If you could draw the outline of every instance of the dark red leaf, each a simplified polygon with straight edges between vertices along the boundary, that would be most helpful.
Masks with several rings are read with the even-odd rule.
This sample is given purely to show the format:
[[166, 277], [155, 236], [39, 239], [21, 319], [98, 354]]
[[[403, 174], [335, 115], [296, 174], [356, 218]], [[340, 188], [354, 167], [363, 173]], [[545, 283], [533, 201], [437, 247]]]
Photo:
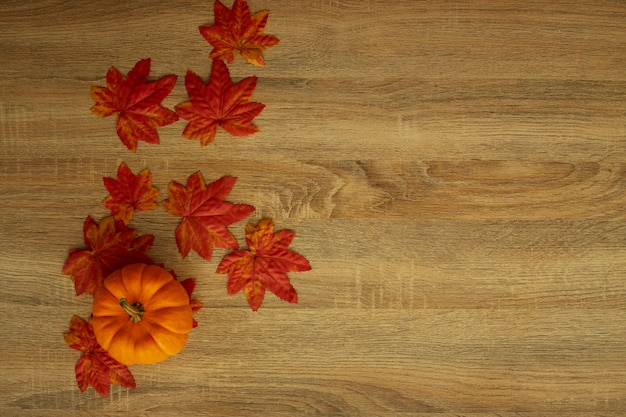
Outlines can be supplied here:
[[79, 389], [82, 393], [91, 385], [100, 395], [104, 397], [108, 396], [111, 384], [115, 384], [130, 388], [135, 388], [136, 384], [133, 376], [126, 366], [113, 359], [97, 342], [94, 334], [92, 325], [77, 316], [73, 316], [70, 322], [70, 332], [64, 334], [65, 342], [73, 349], [83, 352], [76, 364], [75, 369], [76, 378]]
[[243, 220], [254, 211], [254, 207], [244, 204], [235, 204], [223, 200], [228, 196], [236, 182], [236, 178], [227, 176], [220, 179], [206, 186], [200, 171], [190, 175], [185, 186], [172, 180], [168, 188], [169, 198], [163, 201], [163, 205], [169, 213], [183, 217], [176, 230], [175, 235], [179, 251], [184, 259], [192, 249], [206, 260], [210, 262], [213, 247], [229, 249], [236, 249], [238, 245], [237, 241], [227, 227], [231, 224]]
[[84, 241], [87, 248], [70, 250], [69, 256], [62, 270], [63, 274], [70, 275], [74, 283], [77, 296], [84, 293], [92, 294], [101, 284], [104, 279], [112, 272], [126, 265], [133, 263], [153, 263], [151, 258], [147, 254], [154, 240], [154, 235], [144, 235], [136, 238], [136, 231], [126, 226], [119, 228], [112, 216], [106, 217], [98, 224], [89, 215], [84, 222]]
[[151, 61], [149, 58], [138, 61], [126, 78], [114, 67], [110, 68], [106, 77], [107, 87], [92, 86], [91, 95], [96, 104], [91, 109], [92, 113], [103, 118], [118, 114], [116, 128], [118, 136], [127, 148], [135, 152], [139, 141], [155, 144], [160, 142], [156, 128], [170, 124], [178, 120], [177, 114], [161, 105], [162, 100], [169, 95], [176, 83], [177, 75], [169, 75], [152, 82], [147, 81], [150, 70]]
[[132, 219], [135, 210], [152, 210], [157, 208], [156, 200], [159, 192], [156, 188], [152, 186], [152, 175], [149, 169], [145, 169], [134, 175], [128, 166], [123, 162], [118, 166], [117, 179], [109, 177], [103, 178], [104, 184], [110, 194], [103, 202], [104, 206], [109, 209], [116, 220], [120, 220], [123, 224], [128, 225]]
[[206, 25], [199, 28], [201, 34], [214, 48], [210, 54], [211, 59], [225, 60], [229, 63], [233, 61], [238, 51], [249, 62], [257, 66], [264, 67], [263, 51], [268, 48], [279, 43], [278, 38], [272, 35], [263, 34], [270, 11], [264, 10], [252, 15], [246, 0], [235, 0], [232, 9], [228, 9], [224, 4], [217, 0], [214, 4], [214, 25]]
[[309, 262], [302, 256], [287, 249], [296, 234], [289, 230], [281, 230], [274, 233], [274, 227], [271, 219], [264, 219], [255, 226], [250, 224], [246, 225], [246, 241], [249, 249], [231, 253], [224, 257], [217, 269], [217, 273], [228, 274], [228, 293], [232, 295], [243, 290], [250, 306], [253, 311], [257, 311], [263, 302], [266, 289], [272, 292], [280, 298], [291, 303], [297, 303], [297, 294], [287, 276], [287, 272], [307, 271], [311, 269]]
[[245, 78], [234, 85], [231, 79], [229, 71], [224, 61], [213, 61], [211, 75], [208, 84], [204, 84], [201, 78], [192, 71], [187, 71], [185, 82], [190, 101], [176, 106], [176, 111], [181, 118], [189, 121], [183, 132], [183, 136], [188, 139], [199, 139], [202, 147], [214, 141], [218, 126], [222, 126], [227, 132], [234, 136], [243, 136], [252, 134], [260, 130], [252, 121], [265, 108], [264, 104], [250, 101], [257, 83], [257, 77], [253, 76]]

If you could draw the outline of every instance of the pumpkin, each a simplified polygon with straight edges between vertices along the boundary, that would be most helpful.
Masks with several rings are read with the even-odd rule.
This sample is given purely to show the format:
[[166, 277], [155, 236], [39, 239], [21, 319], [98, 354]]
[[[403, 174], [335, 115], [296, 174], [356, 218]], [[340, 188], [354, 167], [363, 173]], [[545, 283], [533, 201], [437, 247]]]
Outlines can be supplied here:
[[93, 294], [92, 321], [96, 341], [115, 359], [125, 365], [131, 365], [136, 363], [150, 364], [162, 361], [172, 355], [179, 353], [187, 342], [188, 334], [193, 326], [193, 315], [188, 294], [180, 283], [167, 271], [160, 266], [137, 263], [126, 266], [112, 273], [104, 279], [103, 283]]

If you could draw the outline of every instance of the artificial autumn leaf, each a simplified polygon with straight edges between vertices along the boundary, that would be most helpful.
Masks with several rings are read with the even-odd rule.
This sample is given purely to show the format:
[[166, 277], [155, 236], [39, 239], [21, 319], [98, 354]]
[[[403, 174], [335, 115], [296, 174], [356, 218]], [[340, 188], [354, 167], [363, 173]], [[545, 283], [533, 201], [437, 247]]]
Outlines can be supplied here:
[[264, 66], [263, 50], [278, 44], [279, 39], [272, 35], [267, 35], [263, 33], [269, 14], [268, 10], [261, 11], [252, 15], [246, 0], [235, 0], [231, 10], [218, 0], [214, 4], [214, 25], [203, 26], [199, 28], [201, 34], [214, 48], [208, 57], [212, 59], [225, 60], [229, 63], [233, 61], [238, 51], [251, 64], [262, 67]]
[[246, 241], [249, 249], [231, 253], [225, 256], [217, 268], [217, 273], [228, 274], [228, 282], [227, 289], [230, 296], [243, 290], [252, 310], [257, 312], [263, 301], [266, 289], [272, 292], [282, 299], [291, 303], [297, 303], [297, 294], [289, 280], [286, 272], [293, 272], [306, 271], [312, 269], [306, 258], [294, 252], [287, 249], [296, 234], [289, 230], [274, 231], [274, 226], [271, 219], [263, 219], [255, 226], [249, 223], [246, 227]]
[[[199, 301], [191, 298], [196, 285], [196, 280], [193, 278], [189, 278], [182, 281], [179, 280], [176, 274], [173, 270], [169, 270], [170, 274], [181, 284], [187, 293], [189, 297], [190, 302], [190, 306], [194, 314], [202, 308], [203, 304]], [[198, 323], [194, 318], [193, 323], [194, 328], [198, 326]]]
[[155, 81], [147, 82], [151, 61], [149, 58], [138, 61], [126, 78], [114, 67], [110, 68], [106, 75], [107, 87], [92, 86], [91, 95], [96, 104], [90, 109], [96, 116], [105, 117], [118, 114], [116, 129], [118, 136], [127, 148], [135, 152], [139, 141], [155, 144], [161, 143], [156, 128], [162, 126], [168, 125], [178, 120], [178, 115], [173, 111], [161, 106], [162, 100], [171, 92], [177, 81], [177, 75], [169, 75]]
[[101, 396], [105, 397], [109, 395], [110, 384], [115, 384], [134, 389], [136, 384], [133, 376], [126, 366], [112, 358], [97, 342], [94, 334], [92, 325], [77, 316], [73, 316], [70, 322], [70, 332], [64, 334], [65, 341], [70, 348], [83, 352], [76, 364], [75, 369], [77, 383], [81, 392], [84, 392], [90, 384]]
[[163, 205], [170, 214], [184, 217], [176, 228], [175, 235], [178, 248], [183, 258], [187, 256], [191, 249], [195, 250], [205, 260], [210, 261], [212, 254], [212, 248], [237, 249], [239, 244], [226, 226], [244, 219], [254, 211], [254, 207], [246, 204], [235, 204], [223, 200], [228, 196], [236, 182], [236, 178], [228, 176], [223, 177], [206, 186], [202, 175], [199, 171], [188, 177], [186, 186], [172, 180], [168, 187], [169, 198], [163, 201]]
[[68, 258], [62, 270], [63, 274], [70, 275], [74, 283], [77, 296], [84, 293], [92, 294], [107, 276], [114, 271], [132, 263], [152, 263], [152, 259], [147, 254], [154, 240], [154, 235], [144, 235], [137, 237], [134, 229], [116, 224], [115, 219], [111, 216], [106, 217], [98, 224], [89, 216], [85, 219], [83, 231], [86, 248], [70, 250]]
[[260, 130], [251, 122], [262, 110], [266, 105], [250, 101], [257, 83], [257, 77], [253, 76], [245, 78], [236, 84], [232, 82], [229, 71], [225, 63], [220, 60], [214, 60], [209, 81], [206, 85], [199, 76], [190, 70], [186, 72], [185, 83], [188, 94], [191, 101], [176, 106], [176, 111], [181, 118], [189, 121], [183, 132], [183, 136], [188, 139], [199, 139], [202, 147], [214, 141], [218, 126], [222, 126], [227, 132], [234, 136], [243, 136], [252, 134]]
[[104, 184], [110, 194], [102, 203], [108, 208], [115, 219], [119, 220], [128, 225], [132, 218], [135, 210], [151, 210], [157, 207], [156, 201], [158, 194], [158, 190], [152, 186], [152, 175], [149, 169], [145, 169], [134, 175], [128, 166], [123, 162], [118, 166], [117, 179], [105, 176], [103, 179]]

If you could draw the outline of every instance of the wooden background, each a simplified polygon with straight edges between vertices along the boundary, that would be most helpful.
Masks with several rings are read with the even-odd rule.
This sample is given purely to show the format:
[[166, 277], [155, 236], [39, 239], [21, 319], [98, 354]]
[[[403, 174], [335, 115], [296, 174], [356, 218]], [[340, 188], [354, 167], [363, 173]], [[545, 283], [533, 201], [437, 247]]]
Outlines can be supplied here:
[[[187, 68], [208, 77], [210, 47], [198, 33], [198, 26], [213, 23], [212, 1], [4, 1], [0, 1], [0, 286], [0, 415], [13, 416], [407, 416], [626, 416], [626, 3], [622, 1], [317, 0], [285, 1], [249, 0], [252, 11], [271, 9], [266, 32], [280, 37], [281, 44], [266, 51], [266, 68], [255, 68], [239, 58], [229, 66], [234, 79], [257, 74], [259, 80], [254, 99], [267, 105], [256, 121], [262, 132], [250, 137], [234, 139], [221, 130], [215, 143], [204, 148], [181, 137], [184, 121], [159, 129], [162, 145], [141, 144], [134, 155], [115, 136], [114, 119], [92, 116], [89, 87], [101, 84], [110, 65], [125, 73], [141, 58], [152, 57], [152, 78], [180, 74], [176, 89], [163, 103], [170, 108], [187, 99], [183, 79]], [[78, 393], [73, 368], [80, 354], [66, 346], [62, 337], [73, 314], [89, 317], [90, 296], [76, 297], [70, 279], [60, 273], [69, 249], [82, 246], [82, 225], [86, 216], [104, 217], [102, 176], [113, 176], [122, 160], [135, 171], [149, 167], [164, 199], [169, 180], [183, 181], [197, 169], [210, 181], [229, 174], [239, 178], [230, 200], [257, 206], [252, 221], [272, 216], [277, 226], [297, 232], [292, 248], [311, 260], [313, 271], [290, 275], [301, 300], [292, 306], [269, 294], [259, 313], [250, 312], [243, 295], [227, 296], [225, 277], [214, 272], [223, 250], [209, 264], [194, 254], [182, 260], [172, 238], [177, 219], [161, 210], [141, 213], [132, 225], [141, 232], [157, 235], [151, 255], [184, 276], [198, 277], [196, 296], [206, 307], [196, 316], [200, 323], [181, 354], [155, 366], [132, 366], [138, 386], [135, 391], [114, 386], [109, 398], [101, 398], [91, 389]], [[230, 228], [242, 240], [244, 221]]]

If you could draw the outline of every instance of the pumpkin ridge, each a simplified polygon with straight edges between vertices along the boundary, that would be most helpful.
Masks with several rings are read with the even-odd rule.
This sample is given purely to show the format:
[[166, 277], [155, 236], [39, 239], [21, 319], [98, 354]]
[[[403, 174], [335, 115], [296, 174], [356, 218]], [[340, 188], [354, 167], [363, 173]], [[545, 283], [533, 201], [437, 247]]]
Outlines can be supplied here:
[[[179, 306], [165, 307], [157, 310], [145, 311], [142, 321], [151, 326], [157, 326], [171, 332], [179, 334], [188, 334], [191, 330], [193, 326], [193, 314], [189, 305], [188, 304], [184, 306]], [[187, 324], [188, 326], [181, 328], [181, 324]], [[173, 317], [174, 314], [184, 317]], [[188, 311], [191, 314], [187, 314]], [[165, 319], [161, 316], [165, 316]]]
[[[149, 304], [149, 300], [160, 297], [156, 294], [172, 282], [178, 282], [174, 279], [173, 275], [163, 268], [155, 265], [148, 265], [144, 270], [141, 277], [142, 279], [141, 292], [139, 295], [139, 300], [144, 305]], [[149, 280], [145, 277], [153, 270], [158, 271], [157, 277], [151, 276]]]
[[127, 290], [124, 284], [122, 275], [120, 270], [115, 271], [105, 278], [102, 285], [96, 292], [98, 292], [102, 288], [106, 289], [110, 294], [118, 300], [123, 297], [127, 294]]
[[[104, 301], [93, 303], [92, 310], [92, 315], [99, 317], [113, 317], [119, 315], [118, 309], [114, 304], [118, 302], [118, 298], [112, 293], [110, 289], [104, 286], [100, 286], [94, 294], [94, 298], [96, 297], [101, 300], [104, 298]], [[119, 306], [119, 302], [117, 305]]]
[[[169, 329], [156, 323], [153, 322], [145, 324], [150, 326], [149, 333], [151, 338], [162, 351], [169, 355], [173, 355], [178, 353], [182, 350], [186, 343], [188, 338], [188, 332], [183, 333], [173, 332]], [[155, 337], [155, 333], [163, 336], [161, 337]]]
[[169, 307], [175, 307], [184, 306], [189, 304], [189, 296], [180, 283], [180, 282], [173, 280], [168, 282], [156, 291], [148, 298], [145, 298], [146, 302], [142, 303], [146, 311], [153, 311], [160, 310], [164, 300], [167, 300], [166, 305]]
[[119, 298], [127, 298], [130, 303], [141, 302], [142, 295], [142, 290], [144, 286], [144, 275], [149, 266], [145, 264], [132, 264], [125, 267], [120, 270], [121, 280], [121, 284], [124, 290], [124, 297]]
[[189, 333], [189, 331], [185, 331], [175, 330], [172, 329], [153, 322], [154, 323], [151, 323], [152, 328], [157, 328], [165, 330], [171, 333], [173, 333], [179, 335], [188, 335]]
[[[144, 351], [137, 348], [140, 343], [141, 342], [144, 347], [147, 344], [151, 344], [155, 346], [157, 350], [162, 351], [157, 355], [167, 357], [172, 355], [170, 353], [165, 351], [154, 337], [152, 333], [152, 328], [148, 329], [145, 329], [147, 334], [146, 338], [149, 337], [149, 341], [144, 339], [140, 341], [136, 339], [135, 344], [135, 353], [134, 358], [136, 363], [151, 364], [161, 360], [155, 360], [153, 356], [156, 353], [152, 352], [147, 358]], [[147, 323], [143, 323], [144, 328]]]
[[99, 344], [106, 350], [107, 350], [117, 335], [125, 325], [123, 324], [120, 325], [121, 319], [119, 315], [111, 316], [107, 315], [105, 316], [94, 316], [93, 324], [94, 326], [94, 333]]
[[[112, 332], [112, 335], [107, 346], [101, 346], [106, 349], [113, 358], [126, 365], [134, 364], [134, 354], [130, 353], [133, 359], [129, 360], [127, 356], [129, 355], [129, 350], [123, 348], [124, 344], [123, 342], [128, 340], [128, 333], [129, 331], [128, 326], [129, 324], [133, 325], [133, 323], [129, 320], [127, 324], [120, 326]], [[137, 343], [133, 343], [133, 348], [130, 352], [134, 351], [135, 345]], [[117, 340], [121, 338], [126, 338], [126, 340]], [[118, 352], [119, 349], [122, 352]]]

